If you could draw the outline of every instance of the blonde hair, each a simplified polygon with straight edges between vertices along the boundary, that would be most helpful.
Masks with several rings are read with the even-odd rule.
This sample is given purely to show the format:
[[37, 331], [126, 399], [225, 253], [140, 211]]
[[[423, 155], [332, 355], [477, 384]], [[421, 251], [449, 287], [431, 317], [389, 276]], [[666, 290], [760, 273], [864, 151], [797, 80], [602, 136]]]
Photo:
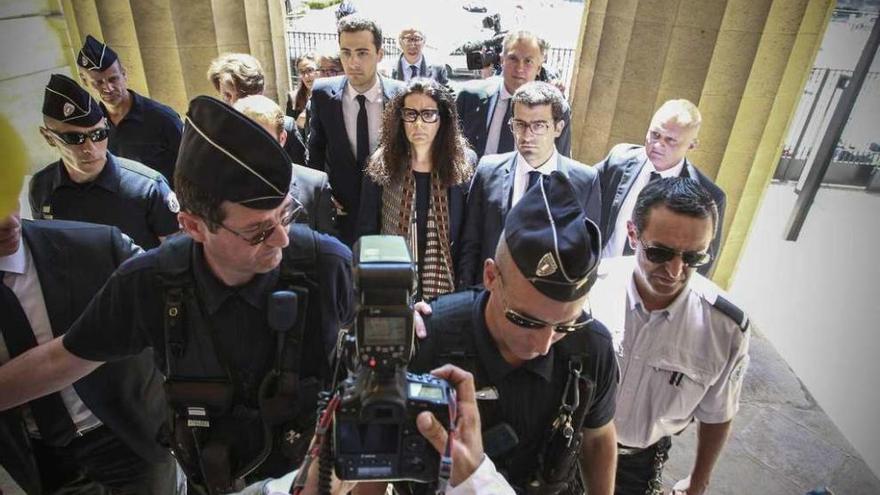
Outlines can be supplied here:
[[652, 118], [652, 124], [659, 122], [671, 122], [687, 129], [699, 129], [702, 121], [701, 113], [695, 104], [686, 99], [673, 99], [665, 102], [659, 107]]
[[269, 128], [275, 129], [275, 133], [274, 138], [278, 139], [284, 128], [284, 116], [279, 105], [272, 100], [262, 95], [251, 95], [238, 100], [233, 104], [233, 108], [260, 125]]
[[260, 62], [254, 57], [248, 54], [240, 53], [224, 53], [212, 61], [207, 72], [207, 77], [212, 83], [217, 91], [220, 91], [220, 80], [223, 74], [230, 75], [240, 96], [244, 96], [262, 94], [264, 87], [264, 73]]

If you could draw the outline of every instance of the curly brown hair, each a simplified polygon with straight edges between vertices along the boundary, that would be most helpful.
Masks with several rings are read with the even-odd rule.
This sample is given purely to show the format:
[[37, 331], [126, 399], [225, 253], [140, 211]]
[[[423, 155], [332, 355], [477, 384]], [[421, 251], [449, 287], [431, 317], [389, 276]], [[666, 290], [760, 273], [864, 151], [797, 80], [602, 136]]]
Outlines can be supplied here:
[[469, 181], [473, 173], [473, 166], [468, 160], [468, 144], [461, 131], [454, 97], [451, 90], [432, 79], [417, 78], [411, 80], [403, 91], [396, 95], [385, 107], [379, 144], [366, 169], [367, 176], [379, 185], [385, 185], [393, 181], [399, 181], [410, 169], [411, 149], [401, 117], [405, 99], [409, 95], [418, 93], [432, 98], [437, 104], [439, 115], [439, 128], [431, 147], [431, 152], [434, 169], [443, 185], [448, 187]]

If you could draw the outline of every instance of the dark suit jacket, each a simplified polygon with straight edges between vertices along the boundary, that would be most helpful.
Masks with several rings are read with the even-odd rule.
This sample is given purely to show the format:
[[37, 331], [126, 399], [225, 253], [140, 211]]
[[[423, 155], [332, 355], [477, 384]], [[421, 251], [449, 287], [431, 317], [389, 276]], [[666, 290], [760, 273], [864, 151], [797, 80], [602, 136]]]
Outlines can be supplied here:
[[[311, 104], [308, 167], [327, 172], [336, 199], [342, 206], [346, 214], [337, 216], [337, 225], [341, 240], [351, 246], [355, 240], [363, 172], [358, 166], [346, 132], [343, 116], [342, 101], [347, 80], [346, 76], [317, 79], [312, 89]], [[386, 102], [403, 89], [403, 84], [398, 81], [379, 77]]]
[[[23, 236], [34, 260], [53, 333], [57, 336], [63, 334], [85, 308], [115, 270], [122, 262], [141, 251], [115, 227], [68, 221], [24, 221], [23, 225]], [[87, 407], [115, 434], [133, 450], [149, 461], [162, 461], [168, 452], [156, 442], [157, 434], [166, 417], [166, 410], [162, 379], [154, 366], [151, 350], [136, 356], [107, 363], [72, 385]], [[29, 442], [20, 412], [18, 408], [0, 413], [0, 463], [28, 493], [39, 493], [39, 477], [29, 451]]]
[[[448, 85], [448, 73], [445, 65], [430, 65], [426, 62], [426, 58], [423, 54], [419, 69], [418, 76], [430, 78], [443, 85]], [[399, 81], [405, 81], [405, 73], [409, 73], [409, 65], [401, 54], [392, 71], [392, 78]]]
[[[500, 96], [503, 80], [500, 76], [487, 79], [470, 81], [462, 85], [457, 95], [457, 109], [463, 133], [478, 156], [482, 157], [485, 153], [488, 132], [494, 110]], [[565, 127], [560, 135], [555, 141], [558, 152], [564, 156], [570, 156], [571, 150], [571, 111], [570, 107], [566, 101], [563, 117]], [[500, 153], [505, 153], [513, 150], [499, 150]]]
[[[615, 227], [620, 209], [636, 178], [648, 160], [644, 146], [632, 144], [622, 143], [612, 148], [607, 157], [595, 166], [599, 175], [602, 191], [602, 222], [600, 226], [603, 237], [603, 243], [607, 243], [611, 236]], [[713, 255], [712, 262], [699, 268], [698, 272], [704, 275], [709, 273], [719, 252], [721, 231], [726, 203], [726, 194], [686, 158], [682, 175], [696, 179], [709, 193], [716, 202], [719, 217], [715, 235], [710, 246], [710, 251]]]
[[[459, 288], [482, 283], [482, 267], [485, 259], [493, 257], [510, 207], [510, 198], [515, 176], [513, 167], [516, 152], [484, 156], [479, 162], [468, 193], [465, 219], [457, 271]], [[558, 170], [568, 177], [576, 191], [578, 199], [587, 217], [600, 226], [600, 199], [601, 195], [598, 175], [592, 168], [559, 154]]]
[[297, 218], [297, 223], [307, 224], [314, 230], [336, 236], [335, 213], [331, 200], [332, 191], [327, 174], [298, 164], [294, 163], [290, 192], [303, 205], [305, 212]]
[[[363, 185], [361, 201], [361, 217], [358, 227], [358, 236], [380, 234], [381, 230], [382, 198], [383, 188], [374, 182], [366, 175], [363, 180]], [[448, 187], [449, 231], [450, 246], [454, 270], [457, 265], [462, 228], [464, 220], [467, 191], [468, 184], [464, 184]]]

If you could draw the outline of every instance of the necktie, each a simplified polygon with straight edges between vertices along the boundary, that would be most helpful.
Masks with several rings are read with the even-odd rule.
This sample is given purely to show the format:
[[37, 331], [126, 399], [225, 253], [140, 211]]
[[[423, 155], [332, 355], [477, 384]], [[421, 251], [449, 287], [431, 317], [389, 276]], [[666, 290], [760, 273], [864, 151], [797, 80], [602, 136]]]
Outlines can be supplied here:
[[542, 174], [538, 171], [534, 170], [529, 172], [528, 173], [528, 183], [526, 189], [526, 191], [530, 190], [539, 180]]
[[410, 65], [411, 73], [411, 78], [416, 78], [418, 75], [418, 67], [415, 65]]
[[514, 150], [514, 138], [509, 124], [512, 114], [512, 105], [510, 105], [511, 99], [503, 100], [506, 105], [507, 105], [505, 115], [500, 130], [497, 153], [506, 153]]
[[[38, 345], [36, 339], [25, 313], [15, 293], [2, 282], [4, 272], [0, 271], [0, 327], [11, 358], [19, 355]], [[76, 429], [62, 400], [57, 392], [32, 401], [28, 403], [43, 441], [51, 445], [62, 446], [66, 445], [75, 437]]]
[[357, 118], [356, 133], [356, 159], [359, 171], [360, 173], [364, 170], [369, 153], [369, 131], [366, 107], [365, 108], [366, 98], [364, 95], [356, 95], [359, 106]]
[[[634, 252], [630, 245], [628, 240], [624, 242], [623, 255], [626, 256], [634, 254]], [[648, 183], [650, 183], [660, 179], [661, 175], [655, 171], [651, 171]], [[631, 194], [635, 193], [632, 190], [630, 193]]]

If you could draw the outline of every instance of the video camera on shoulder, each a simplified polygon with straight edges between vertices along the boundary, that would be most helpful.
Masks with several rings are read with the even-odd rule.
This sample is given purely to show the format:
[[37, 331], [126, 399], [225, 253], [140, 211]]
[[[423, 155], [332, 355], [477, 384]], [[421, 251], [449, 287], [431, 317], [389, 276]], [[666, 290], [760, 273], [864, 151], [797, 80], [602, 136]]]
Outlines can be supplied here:
[[355, 244], [354, 278], [358, 296], [358, 310], [355, 322], [356, 344], [353, 368], [340, 387], [341, 398], [334, 417], [333, 452], [336, 476], [344, 480], [406, 480], [428, 482], [437, 481], [440, 457], [416, 428], [416, 416], [423, 411], [430, 411], [445, 425], [449, 425], [449, 404], [453, 396], [449, 384], [444, 380], [428, 375], [415, 375], [405, 371], [414, 347], [412, 298], [414, 292], [416, 271], [403, 238], [398, 236], [364, 236]]

